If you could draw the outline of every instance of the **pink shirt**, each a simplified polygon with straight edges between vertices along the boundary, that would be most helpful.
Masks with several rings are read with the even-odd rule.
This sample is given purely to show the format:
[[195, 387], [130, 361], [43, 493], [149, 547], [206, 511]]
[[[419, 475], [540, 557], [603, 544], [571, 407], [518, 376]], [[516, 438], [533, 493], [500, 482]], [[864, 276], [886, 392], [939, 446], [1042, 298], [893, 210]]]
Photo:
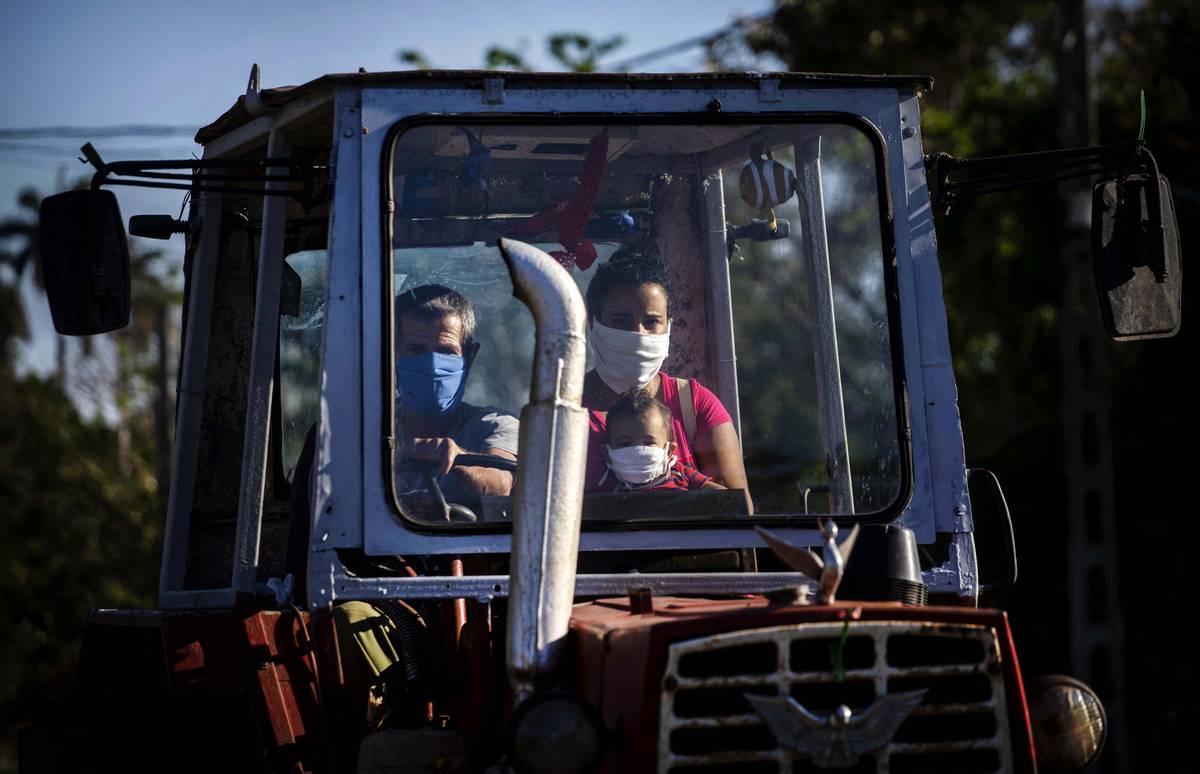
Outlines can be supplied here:
[[[607, 459], [605, 451], [606, 437], [606, 413], [589, 409], [589, 439], [585, 491], [604, 491], [599, 482], [607, 469]], [[718, 397], [694, 379], [690, 379], [693, 404], [696, 422], [695, 437], [703, 436], [716, 426], [733, 421]], [[679, 392], [676, 380], [662, 372], [662, 397], [672, 416], [673, 439], [678, 445], [679, 461], [698, 470], [699, 466], [695, 459], [692, 444], [694, 438], [688, 439], [683, 425]]]

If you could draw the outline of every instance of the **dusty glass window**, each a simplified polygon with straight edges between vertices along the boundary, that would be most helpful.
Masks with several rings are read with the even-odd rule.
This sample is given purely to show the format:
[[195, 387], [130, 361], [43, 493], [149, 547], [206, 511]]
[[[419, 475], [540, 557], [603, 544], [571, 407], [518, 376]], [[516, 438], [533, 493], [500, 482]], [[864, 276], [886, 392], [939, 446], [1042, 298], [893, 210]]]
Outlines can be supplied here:
[[326, 250], [305, 250], [288, 255], [285, 259], [285, 277], [281, 302], [279, 364], [280, 372], [280, 410], [283, 471], [291, 481], [307, 432], [319, 419], [320, 361], [328, 262]]
[[[759, 513], [869, 513], [887, 508], [901, 492], [901, 468], [881, 228], [878, 173], [873, 146], [864, 133], [847, 125], [806, 127], [787, 141], [765, 147], [777, 163], [797, 173], [797, 193], [772, 210], [776, 220], [787, 222], [789, 237], [765, 241], [742, 240], [730, 266], [745, 461]], [[724, 174], [728, 221], [735, 223], [770, 217], [754, 210], [740, 194], [737, 169]]]
[[[391, 286], [386, 304], [397, 348], [405, 337], [394, 315], [398, 299], [434, 284], [466, 298], [476, 318], [463, 391], [452, 399], [492, 414], [518, 413], [528, 398], [534, 334], [532, 317], [516, 299], [495, 244], [502, 235], [536, 244], [560, 260], [585, 294], [599, 268], [631, 251], [660, 262], [668, 286], [669, 351], [658, 372], [671, 378], [658, 394], [677, 418], [673, 438], [686, 425], [676, 389], [681, 381], [693, 384], [696, 422], [689, 465], [713, 476], [711, 445], [723, 424], [733, 429], [756, 514], [787, 515], [840, 512], [864, 514], [886, 510], [901, 495], [905, 473], [899, 440], [889, 307], [890, 282], [885, 256], [877, 147], [864, 131], [843, 124], [747, 123], [711, 125], [663, 124], [416, 124], [397, 134], [392, 150]], [[585, 520], [606, 521], [744, 518], [748, 507], [740, 492], [623, 492], [606, 506], [613, 479], [607, 475], [604, 421], [590, 444]], [[403, 514], [421, 520], [404, 500], [434, 502], [425, 474], [397, 473], [393, 481]], [[487, 496], [469, 504], [479, 522], [504, 521], [512, 516], [507, 498]], [[406, 378], [397, 368], [409, 354], [394, 351], [391, 398], [399, 407]], [[393, 414], [399, 449], [406, 434], [402, 409]], [[588, 370], [597, 364], [589, 346]]]

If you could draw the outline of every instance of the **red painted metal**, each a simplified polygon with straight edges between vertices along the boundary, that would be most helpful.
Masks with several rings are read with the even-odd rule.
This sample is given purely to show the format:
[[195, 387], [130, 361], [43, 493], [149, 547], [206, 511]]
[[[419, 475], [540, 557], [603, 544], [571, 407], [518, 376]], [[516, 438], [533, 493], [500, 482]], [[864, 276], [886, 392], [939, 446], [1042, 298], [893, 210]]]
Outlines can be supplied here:
[[[1001, 645], [1006, 682], [1008, 687], [1010, 731], [1013, 735], [1014, 761], [1022, 762], [1027, 761], [1034, 762], [1037, 758], [1027, 698], [1011, 629], [1005, 612], [1000, 611], [1000, 615], [1003, 619], [1003, 627], [997, 627]], [[1037, 766], [1031, 765], [1029, 770], [1035, 771]]]
[[483, 731], [492, 721], [496, 698], [492, 678], [491, 642], [492, 638], [489, 604], [471, 600], [468, 604], [466, 622], [460, 631], [458, 647], [459, 671], [462, 681], [462, 690], [458, 708], [458, 724], [461, 728], [472, 731]]
[[[190, 728], [178, 730], [173, 738], [206, 745], [240, 727], [250, 735], [240, 743], [265, 751], [268, 770], [298, 772], [352, 770], [363, 730], [353, 723], [355, 708], [349, 706], [332, 619], [326, 611], [310, 614], [292, 610], [248, 613], [165, 613], [141, 626], [161, 629], [165, 685], [178, 712], [184, 702], [242, 696], [246, 714], [206, 726], [201, 703], [189, 717]], [[662, 597], [650, 601], [636, 594], [629, 598], [607, 599], [576, 607], [571, 624], [573, 645], [562, 668], [580, 694], [599, 707], [609, 728], [616, 730], [618, 752], [608, 760], [608, 771], [651, 771], [656, 763], [658, 714], [667, 649], [674, 642], [730, 631], [851, 618], [866, 621], [886, 620], [987, 625], [996, 630], [1009, 698], [1009, 725], [1017, 771], [1034, 771], [1034, 746], [1019, 665], [1006, 615], [999, 611], [954, 607], [909, 607], [894, 603], [853, 602], [824, 606], [777, 606], [760, 597], [720, 600]], [[503, 728], [511, 702], [502, 676], [492, 670], [493, 634], [489, 606], [471, 601], [456, 647], [447, 638], [448, 695], [454, 722], [469, 733], [491, 736]], [[455, 625], [453, 602], [438, 606], [447, 632]]]
[[316, 656], [312, 641], [308, 635], [309, 613], [293, 611], [261, 611], [244, 619], [246, 638], [254, 664], [259, 694], [264, 707], [277, 770], [297, 772], [310, 772], [319, 767], [318, 758], [324, 763], [327, 740], [317, 681]]
[[[252, 697], [261, 742], [274, 770], [307, 772], [329, 767], [322, 766], [327, 737], [317, 681], [318, 646], [311, 636], [311, 617], [306, 613], [267, 611], [243, 616], [234, 612], [164, 614], [162, 627], [168, 687], [180, 695], [229, 695], [241, 693]], [[336, 639], [329, 635], [325, 640], [334, 650], [323, 658], [335, 687], [341, 678], [336, 651]]]
[[[458, 598], [454, 600], [454, 640], [456, 644], [463, 628], [467, 620], [467, 613], [466, 600], [463, 598]], [[456, 557], [451, 560], [450, 567], [451, 568], [450, 575], [461, 578], [464, 574], [464, 565], [462, 559]]]
[[176, 691], [209, 695], [235, 693], [243, 689], [242, 676], [245, 657], [245, 638], [238, 615], [225, 613], [189, 613], [163, 614], [161, 625], [169, 689]]
[[654, 598], [650, 589], [645, 587], [636, 587], [629, 590], [629, 600], [632, 614], [641, 615], [645, 615], [652, 614], [654, 610]]
[[762, 597], [727, 600], [664, 597], [656, 599], [654, 611], [637, 615], [628, 598], [606, 599], [576, 608], [570, 625], [577, 647], [576, 689], [600, 709], [608, 727], [616, 730], [623, 743], [619, 758], [610, 755], [605, 771], [653, 771], [656, 762], [658, 713], [668, 646], [675, 642], [726, 632], [802, 623], [842, 620], [857, 613], [856, 620], [954, 623], [990, 626], [997, 631], [1008, 689], [1010, 721], [1016, 771], [1035, 772], [1028, 710], [1007, 618], [1002, 611], [953, 607], [916, 607], [884, 602], [856, 602], [796, 607], [772, 606]]
[[332, 755], [351, 750], [338, 758], [339, 770], [353, 771], [353, 757], [361, 735], [335, 737], [325, 729], [324, 697], [327, 693], [337, 697], [342, 678], [330, 617], [297, 612], [102, 611], [91, 618], [84, 640], [76, 697], [79, 720], [55, 732], [63, 739], [106, 739], [105, 749], [63, 743], [64, 770], [209, 770], [313, 772], [333, 770]]

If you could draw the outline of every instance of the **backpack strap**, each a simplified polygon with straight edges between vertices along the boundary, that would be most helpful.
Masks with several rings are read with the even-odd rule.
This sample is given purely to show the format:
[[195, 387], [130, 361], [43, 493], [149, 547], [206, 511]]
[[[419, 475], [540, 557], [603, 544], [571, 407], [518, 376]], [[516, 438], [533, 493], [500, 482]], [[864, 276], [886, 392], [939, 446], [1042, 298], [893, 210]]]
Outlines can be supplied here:
[[689, 447], [694, 443], [696, 428], [696, 421], [695, 410], [692, 393], [691, 381], [685, 378], [675, 377], [678, 392], [681, 411], [681, 417]]

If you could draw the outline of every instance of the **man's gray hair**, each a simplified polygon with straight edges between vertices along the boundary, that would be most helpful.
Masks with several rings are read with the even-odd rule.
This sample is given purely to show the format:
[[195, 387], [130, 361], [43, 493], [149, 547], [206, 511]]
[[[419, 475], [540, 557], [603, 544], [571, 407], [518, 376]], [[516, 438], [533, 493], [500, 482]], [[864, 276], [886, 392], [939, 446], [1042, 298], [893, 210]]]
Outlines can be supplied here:
[[465, 350], [474, 340], [476, 320], [472, 304], [465, 296], [447, 287], [436, 284], [418, 286], [404, 291], [396, 297], [394, 305], [396, 337], [400, 337], [401, 320], [406, 315], [425, 320], [438, 320], [449, 315], [458, 316], [462, 327], [462, 345]]

